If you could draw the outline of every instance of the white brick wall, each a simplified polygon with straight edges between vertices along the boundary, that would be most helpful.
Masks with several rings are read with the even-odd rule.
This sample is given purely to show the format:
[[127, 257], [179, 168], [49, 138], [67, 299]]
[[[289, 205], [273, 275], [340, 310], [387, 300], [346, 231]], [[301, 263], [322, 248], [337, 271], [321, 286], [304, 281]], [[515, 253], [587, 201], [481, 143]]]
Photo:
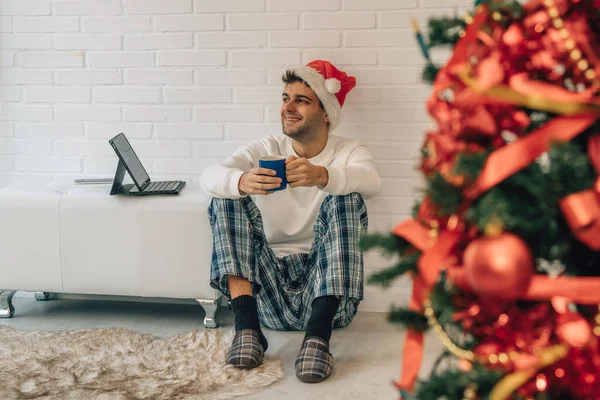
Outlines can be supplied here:
[[[67, 32], [79, 32], [80, 28], [79, 18], [40, 17], [25, 17], [23, 18], [16, 18], [14, 25], [15, 32], [52, 32], [56, 33]], [[10, 23], [10, 21], [2, 20], [1, 22]]]
[[87, 52], [87, 60], [89, 67], [96, 68], [102, 68], [107, 67], [111, 68], [116, 67], [153, 67], [155, 64], [155, 56], [153, 53], [141, 52], [117, 52], [113, 53], [109, 52]]
[[159, 34], [137, 35], [125, 35], [124, 40], [126, 50], [144, 50], [167, 49], [181, 49], [192, 48], [193, 42], [193, 35], [185, 33], [178, 34]]
[[1, 96], [4, 101], [9, 102], [19, 102], [21, 99], [21, 89], [19, 85], [5, 85], [7, 86], [2, 86], [1, 92]]
[[154, 30], [161, 32], [167, 32], [188, 31], [192, 32], [199, 31], [205, 31], [215, 30], [220, 31], [224, 29], [223, 16], [219, 15], [201, 15], [199, 16], [156, 16], [154, 23]]
[[341, 0], [307, 0], [301, 1], [275, 0], [267, 0], [269, 11], [296, 11], [300, 13], [308, 11], [336, 10], [340, 9]]
[[25, 15], [49, 15], [51, 12], [51, 5], [50, 1], [22, 1], [6, 0], [2, 0], [0, 3], [0, 9], [3, 15], [14, 15], [18, 16]]
[[8, 17], [0, 17], [0, 33], [4, 33], [8, 32], [8, 33], [12, 31], [12, 18]]
[[159, 103], [161, 98], [160, 89], [158, 88], [141, 88], [137, 87], [133, 88], [121, 87], [97, 87], [93, 89], [93, 98], [95, 102], [102, 103]]
[[226, 64], [227, 56], [226, 51], [221, 50], [219, 51], [186, 51], [181, 50], [177, 51], [161, 51], [157, 52], [157, 64], [160, 66], [225, 66]]
[[167, 1], [161, 0], [124, 0], [124, 14], [171, 14], [188, 13], [192, 11], [192, 0], [171, 0]]
[[0, 136], [6, 136], [4, 137], [13, 136], [14, 134], [14, 123], [6, 122], [0, 122]]
[[54, 47], [57, 49], [63, 49], [67, 50], [72, 49], [88, 50], [103, 49], [121, 49], [122, 46], [121, 41], [121, 36], [117, 35], [86, 35], [63, 34], [55, 36]]
[[[67, 85], [88, 84], [92, 85], [105, 84], [118, 84], [122, 83], [122, 72], [119, 70], [83, 69], [78, 70], [57, 70], [54, 72], [55, 80], [54, 84], [61, 85]], [[46, 83], [53, 83], [51, 82], [43, 82]]]
[[[280, 131], [279, 117], [280, 77], [285, 68], [320, 58], [330, 60], [357, 77], [358, 87], [348, 96], [338, 134], [365, 141], [371, 148], [384, 181], [383, 191], [370, 205], [371, 230], [387, 230], [409, 214], [421, 179], [414, 166], [424, 134], [430, 126], [424, 105], [431, 89], [419, 81], [423, 63], [409, 22], [412, 15], [423, 24], [431, 15], [453, 15], [456, 7], [471, 7], [473, 0], [109, 0], [0, 0], [0, 186], [21, 182], [69, 181], [79, 176], [113, 176], [116, 160], [105, 140], [122, 131], [127, 134], [153, 177], [195, 180], [206, 166], [233, 152], [237, 146]], [[368, 288], [366, 308], [384, 310], [388, 307], [378, 296], [394, 296], [405, 290], [406, 282], [381, 295], [376, 288]], [[369, 255], [366, 268], [375, 271], [391, 263]]]
[[0, 48], [5, 49], [50, 49], [52, 46], [52, 37], [48, 35], [38, 34], [2, 34], [0, 37]]
[[150, 17], [128, 17], [106, 18], [82, 17], [83, 31], [87, 33], [92, 32], [96, 33], [99, 32], [103, 33], [122, 32], [145, 32], [150, 30]]
[[87, 1], [52, 1], [55, 15], [73, 15], [77, 16], [82, 15], [117, 15], [122, 13], [122, 9], [121, 0], [91, 0]]
[[33, 86], [25, 89], [25, 100], [30, 103], [89, 103], [91, 98], [90, 93], [90, 89], [86, 87], [51, 87]]
[[0, 50], [0, 67], [14, 66], [14, 51], [4, 51]]
[[23, 67], [83, 67], [83, 53], [70, 53], [50, 52], [48, 53], [24, 53], [18, 54], [18, 66]]

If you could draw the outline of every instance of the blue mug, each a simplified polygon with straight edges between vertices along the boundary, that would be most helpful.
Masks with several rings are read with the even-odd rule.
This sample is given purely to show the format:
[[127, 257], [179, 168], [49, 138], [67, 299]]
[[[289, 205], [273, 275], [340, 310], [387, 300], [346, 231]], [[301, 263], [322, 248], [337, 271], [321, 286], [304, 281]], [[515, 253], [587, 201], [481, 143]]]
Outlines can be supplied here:
[[279, 188], [273, 189], [270, 191], [277, 191], [286, 189], [287, 185], [286, 173], [285, 166], [285, 162], [286, 158], [282, 156], [267, 156], [259, 158], [259, 167], [269, 169], [276, 171], [276, 175], [275, 176], [283, 179]]

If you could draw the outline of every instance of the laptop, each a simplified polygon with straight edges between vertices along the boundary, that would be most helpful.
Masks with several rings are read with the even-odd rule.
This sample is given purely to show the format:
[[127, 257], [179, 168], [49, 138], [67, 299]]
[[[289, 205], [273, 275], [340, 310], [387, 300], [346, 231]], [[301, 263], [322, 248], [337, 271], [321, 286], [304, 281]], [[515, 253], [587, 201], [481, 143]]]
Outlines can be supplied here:
[[[186, 181], [156, 181], [152, 182], [145, 169], [124, 134], [120, 133], [108, 141], [114, 150], [119, 158], [119, 162], [110, 194], [131, 195], [141, 196], [142, 195], [177, 195], [185, 185]], [[123, 185], [123, 180], [126, 170], [135, 184], [129, 184]]]

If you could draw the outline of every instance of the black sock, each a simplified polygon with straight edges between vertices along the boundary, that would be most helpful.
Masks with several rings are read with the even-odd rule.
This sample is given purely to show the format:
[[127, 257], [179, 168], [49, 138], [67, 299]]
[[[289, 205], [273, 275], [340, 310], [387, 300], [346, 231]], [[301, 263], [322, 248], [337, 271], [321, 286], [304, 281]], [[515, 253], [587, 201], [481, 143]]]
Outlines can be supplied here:
[[322, 296], [324, 297], [319, 297], [313, 300], [311, 315], [307, 324], [305, 338], [315, 336], [323, 338], [328, 344], [332, 333], [334, 318], [340, 303], [340, 299], [334, 296]]
[[241, 295], [231, 300], [231, 306], [234, 313], [235, 321], [235, 330], [237, 332], [243, 329], [252, 329], [258, 332], [261, 343], [263, 346], [263, 350], [266, 351], [268, 346], [267, 340], [263, 334], [259, 322], [256, 299], [252, 296], [248, 295]]

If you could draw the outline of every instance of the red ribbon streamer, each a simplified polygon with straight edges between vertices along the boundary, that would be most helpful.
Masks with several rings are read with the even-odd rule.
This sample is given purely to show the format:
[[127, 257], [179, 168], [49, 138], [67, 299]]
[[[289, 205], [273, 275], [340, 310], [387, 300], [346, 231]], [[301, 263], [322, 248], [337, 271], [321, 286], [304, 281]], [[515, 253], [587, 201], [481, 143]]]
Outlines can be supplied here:
[[[440, 272], [444, 266], [444, 262], [448, 257], [461, 236], [459, 232], [444, 230], [433, 246], [429, 246], [430, 240], [428, 228], [416, 220], [410, 219], [402, 222], [393, 229], [394, 234], [406, 240], [423, 253], [418, 262], [419, 273], [413, 279], [412, 294], [409, 309], [419, 313], [423, 312], [424, 302], [432, 287], [437, 282]], [[423, 333], [412, 329], [408, 329], [404, 343], [401, 378], [394, 384], [397, 388], [412, 391], [416, 382], [422, 364], [423, 352]]]
[[440, 236], [433, 247], [429, 251], [425, 251], [418, 261], [419, 273], [427, 287], [429, 289], [437, 282], [440, 272], [445, 268], [444, 263], [448, 258], [461, 236], [461, 234], [453, 231], [445, 230], [440, 233]]
[[[422, 332], [409, 328], [406, 334], [403, 352], [401, 375], [399, 381], [394, 383], [397, 388], [412, 391], [417, 379], [421, 367], [423, 355], [424, 343], [424, 336]], [[422, 313], [427, 290], [426, 285], [418, 274], [413, 280], [413, 287], [411, 299], [409, 307], [412, 311]]]
[[427, 228], [418, 221], [414, 219], [407, 219], [399, 224], [393, 228], [392, 233], [404, 239], [411, 244], [420, 251], [424, 251], [428, 246], [429, 237]]
[[[394, 383], [397, 388], [412, 391], [416, 382], [421, 367], [423, 352], [423, 333], [409, 328], [406, 334], [403, 352], [401, 376], [398, 382]], [[425, 251], [428, 246], [429, 237], [427, 228], [415, 219], [408, 219], [399, 224], [393, 229], [393, 233], [398, 236], [405, 239], [421, 252]], [[413, 278], [412, 293], [409, 308], [413, 311], [423, 313], [423, 306], [427, 290], [424, 282], [421, 276], [418, 275]]]
[[[591, 189], [569, 195], [562, 199], [559, 204], [567, 222], [577, 239], [592, 249], [597, 251], [600, 250], [600, 179], [599, 177]], [[600, 174], [600, 134], [596, 134], [591, 136], [588, 142], [588, 154], [592, 164], [596, 171]]]
[[514, 142], [496, 150], [489, 156], [479, 176], [469, 189], [465, 191], [466, 198], [475, 199], [488, 190], [532, 163], [538, 157], [548, 149], [552, 140], [566, 141], [571, 140], [593, 124], [598, 116], [586, 115], [581, 116], [559, 117], [553, 119], [537, 130]]
[[453, 53], [453, 55], [446, 68], [452, 68], [459, 64], [466, 63], [471, 52], [469, 47], [475, 43], [477, 39], [477, 34], [480, 29], [487, 19], [489, 14], [487, 5], [480, 5], [477, 9], [476, 14], [471, 24], [465, 29], [465, 36], [460, 39], [456, 44]]
[[577, 239], [592, 249], [596, 251], [600, 250], [600, 190], [596, 189], [600, 187], [600, 178], [594, 186], [596, 190], [592, 189], [572, 194], [560, 200], [560, 207], [573, 233]]

